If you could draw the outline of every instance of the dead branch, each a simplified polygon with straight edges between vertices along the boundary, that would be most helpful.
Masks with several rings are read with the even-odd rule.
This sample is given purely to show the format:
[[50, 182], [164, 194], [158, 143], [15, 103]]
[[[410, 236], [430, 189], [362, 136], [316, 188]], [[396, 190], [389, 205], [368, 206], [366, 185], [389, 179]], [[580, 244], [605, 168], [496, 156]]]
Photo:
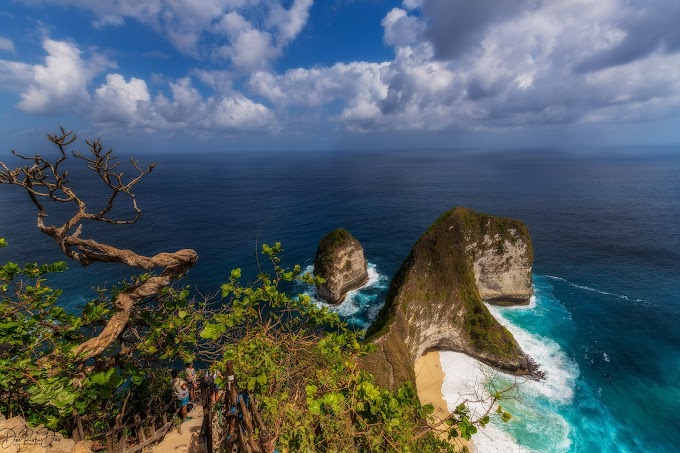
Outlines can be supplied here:
[[[79, 152], [71, 153], [74, 157], [85, 162], [88, 168], [97, 173], [102, 182], [109, 191], [105, 206], [99, 211], [90, 211], [84, 200], [75, 193], [70, 184], [68, 171], [61, 169], [61, 165], [68, 157], [65, 148], [75, 142], [76, 135], [61, 128], [60, 133], [48, 136], [48, 140], [58, 148], [57, 160], [44, 158], [40, 155], [26, 156], [12, 150], [12, 154], [29, 164], [12, 169], [0, 161], [0, 184], [11, 184], [24, 188], [38, 210], [37, 226], [44, 233], [55, 239], [64, 254], [85, 266], [94, 262], [119, 263], [143, 269], [165, 268], [160, 275], [151, 277], [141, 283], [128, 287], [117, 295], [114, 304], [118, 310], [112, 317], [99, 335], [88, 340], [76, 347], [74, 351], [82, 361], [101, 354], [116, 341], [127, 325], [132, 311], [136, 304], [146, 298], [157, 295], [174, 280], [189, 270], [198, 259], [195, 250], [185, 249], [172, 253], [163, 252], [151, 257], [139, 255], [132, 251], [118, 248], [89, 239], [82, 238], [83, 222], [90, 221], [112, 224], [133, 224], [140, 218], [142, 212], [137, 203], [133, 188], [141, 179], [152, 171], [155, 163], [143, 169], [135, 159], [130, 160], [135, 174], [130, 180], [116, 168], [121, 164], [111, 150], [104, 151], [99, 139], [86, 142], [90, 152], [84, 155]], [[60, 225], [48, 225], [44, 222], [47, 215], [45, 201], [76, 205], [76, 213]], [[115, 203], [121, 196], [128, 199], [134, 211], [132, 218], [117, 219], [110, 216]]]

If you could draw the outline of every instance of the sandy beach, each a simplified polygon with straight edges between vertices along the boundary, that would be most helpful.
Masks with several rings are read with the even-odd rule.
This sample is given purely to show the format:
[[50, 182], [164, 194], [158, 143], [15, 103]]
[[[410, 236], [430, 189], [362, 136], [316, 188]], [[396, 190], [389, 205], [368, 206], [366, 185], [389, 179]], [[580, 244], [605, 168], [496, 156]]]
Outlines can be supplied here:
[[[416, 361], [415, 368], [417, 393], [422, 404], [432, 404], [434, 407], [434, 415], [440, 419], [444, 419], [450, 415], [446, 402], [443, 397], [442, 388], [445, 376], [441, 366], [440, 355], [438, 351], [428, 351]], [[472, 453], [476, 450], [472, 441], [468, 442], [462, 439], [458, 438], [453, 441], [458, 447], [467, 446]], [[442, 434], [443, 438], [447, 438], [446, 434]]]

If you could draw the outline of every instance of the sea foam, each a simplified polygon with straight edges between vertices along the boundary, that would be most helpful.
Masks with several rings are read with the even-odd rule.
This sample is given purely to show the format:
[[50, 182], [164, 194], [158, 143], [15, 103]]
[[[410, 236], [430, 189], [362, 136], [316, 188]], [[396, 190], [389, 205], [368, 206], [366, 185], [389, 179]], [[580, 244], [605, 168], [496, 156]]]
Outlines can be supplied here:
[[[529, 305], [518, 307], [501, 307], [486, 305], [494, 317], [511, 332], [524, 351], [538, 363], [540, 370], [545, 371], [545, 379], [539, 381], [527, 380], [496, 372], [480, 362], [461, 353], [445, 352], [440, 353], [445, 379], [441, 390], [450, 411], [462, 402], [479, 399], [478, 395], [483, 389], [483, 381], [494, 372], [498, 387], [503, 388], [520, 381], [517, 399], [501, 402], [513, 415], [513, 419], [507, 424], [493, 416], [489, 425], [473, 437], [480, 453], [494, 452], [567, 451], [571, 445], [569, 425], [560, 413], [561, 408], [573, 402], [577, 378], [580, 374], [578, 366], [554, 340], [539, 335], [512, 323], [505, 314], [517, 309], [534, 315], [531, 322], [547, 322], [542, 317], [544, 298], [552, 296], [537, 291], [537, 296], [532, 297]], [[485, 412], [489, 405], [468, 404], [475, 415]]]
[[594, 292], [603, 295], [615, 297], [619, 299], [630, 301], [642, 304], [644, 306], [651, 306], [651, 303], [644, 299], [635, 298], [631, 298], [627, 295], [610, 292], [601, 290], [587, 286], [574, 283], [567, 280], [561, 277], [550, 275], [545, 275], [546, 278], [562, 282], [566, 284], [575, 288], [591, 292]]
[[491, 313], [499, 322], [511, 332], [526, 354], [532, 357], [539, 366], [540, 370], [545, 372], [546, 378], [538, 381], [527, 381], [523, 387], [548, 398], [552, 401], [561, 404], [568, 404], [572, 402], [576, 383], [579, 373], [579, 368], [575, 361], [568, 357], [558, 344], [551, 339], [530, 332], [513, 324], [504, 316], [504, 312], [514, 308], [500, 308], [496, 306], [487, 305]]
[[[491, 368], [472, 358], [462, 353], [447, 351], [440, 351], [441, 368], [445, 375], [442, 387], [442, 393], [448, 409], [451, 413], [460, 403], [466, 403], [471, 413], [471, 419], [475, 420], [481, 417], [490, 409], [492, 416], [494, 408], [489, 408], [489, 403], [479, 402], [478, 400], [488, 397], [488, 392], [483, 388], [488, 375], [495, 373]], [[520, 446], [510, 433], [505, 432], [497, 426], [497, 421], [495, 420], [484, 428], [480, 428], [473, 438], [478, 453], [503, 453], [520, 451], [527, 452], [532, 451]], [[505, 377], [512, 379], [509, 375]]]
[[[318, 305], [328, 306], [330, 310], [338, 314], [347, 320], [364, 328], [375, 318], [383, 304], [377, 303], [379, 293], [387, 289], [388, 278], [384, 275], [380, 274], [375, 264], [369, 262], [367, 266], [368, 279], [362, 286], [354, 290], [347, 292], [344, 301], [337, 305], [330, 305], [318, 298], [314, 286], [305, 286], [303, 292], [310, 297]], [[313, 265], [309, 265], [304, 271], [306, 273], [313, 273]]]

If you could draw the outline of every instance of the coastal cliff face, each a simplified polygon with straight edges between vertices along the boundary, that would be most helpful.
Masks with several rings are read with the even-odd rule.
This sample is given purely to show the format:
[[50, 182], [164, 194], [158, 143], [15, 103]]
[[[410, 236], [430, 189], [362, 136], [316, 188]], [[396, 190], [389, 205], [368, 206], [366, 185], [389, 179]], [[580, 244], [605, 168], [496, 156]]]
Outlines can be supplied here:
[[[486, 231], [484, 235], [468, 245], [467, 250], [473, 258], [473, 268], [476, 284], [481, 298], [486, 302], [498, 305], [524, 305], [528, 304], [533, 293], [531, 272], [533, 261], [533, 251], [526, 226], [520, 225], [506, 225], [501, 231]], [[489, 221], [488, 225], [495, 224]]]
[[319, 244], [314, 264], [314, 274], [325, 279], [325, 283], [317, 286], [317, 295], [332, 304], [336, 304], [343, 301], [347, 292], [362, 286], [368, 278], [367, 265], [362, 245], [346, 229], [337, 229], [325, 236]]
[[413, 367], [416, 360], [429, 348], [462, 352], [495, 367], [518, 374], [528, 374], [530, 362], [509, 331], [497, 322], [482, 301], [483, 296], [495, 301], [526, 301], [531, 295], [531, 265], [534, 258], [527, 227], [520, 221], [481, 214], [466, 208], [459, 207], [446, 212], [428, 229], [415, 245], [390, 284], [385, 305], [367, 333], [367, 339], [376, 345], [377, 351], [362, 358], [362, 366], [374, 375], [380, 384], [395, 388], [407, 381], [415, 382]]

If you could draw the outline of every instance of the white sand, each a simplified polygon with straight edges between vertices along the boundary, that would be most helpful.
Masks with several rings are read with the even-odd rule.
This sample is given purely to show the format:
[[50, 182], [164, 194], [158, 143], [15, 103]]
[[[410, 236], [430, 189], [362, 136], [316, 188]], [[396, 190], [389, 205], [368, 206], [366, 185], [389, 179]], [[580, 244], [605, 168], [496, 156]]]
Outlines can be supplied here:
[[[444, 398], [443, 389], [443, 384], [446, 377], [442, 368], [439, 351], [428, 351], [416, 361], [415, 368], [417, 393], [422, 404], [432, 404], [435, 410], [434, 414], [438, 419], [442, 420], [450, 415], [450, 406]], [[476, 451], [474, 441], [467, 442], [460, 438], [458, 438], [453, 441], [458, 447], [467, 446], [470, 451]], [[443, 432], [441, 435], [443, 439], [447, 439], [447, 435]]]

